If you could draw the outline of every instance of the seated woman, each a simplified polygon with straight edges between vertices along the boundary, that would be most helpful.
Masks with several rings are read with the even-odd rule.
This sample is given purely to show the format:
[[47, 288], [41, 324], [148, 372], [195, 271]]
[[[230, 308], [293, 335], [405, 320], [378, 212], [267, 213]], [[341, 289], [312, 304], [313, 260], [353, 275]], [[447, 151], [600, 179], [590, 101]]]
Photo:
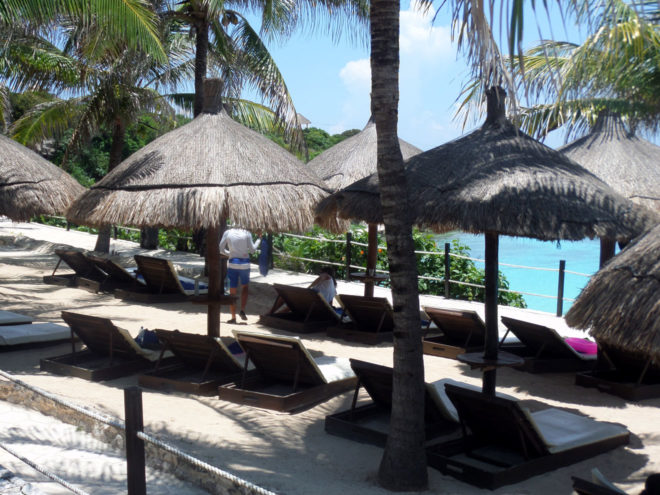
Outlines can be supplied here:
[[[336, 293], [336, 289], [337, 283], [334, 276], [335, 272], [332, 266], [326, 266], [321, 268], [319, 276], [307, 287], [319, 293], [331, 307]], [[271, 313], [289, 311], [284, 301], [281, 296], [278, 296], [271, 310]]]

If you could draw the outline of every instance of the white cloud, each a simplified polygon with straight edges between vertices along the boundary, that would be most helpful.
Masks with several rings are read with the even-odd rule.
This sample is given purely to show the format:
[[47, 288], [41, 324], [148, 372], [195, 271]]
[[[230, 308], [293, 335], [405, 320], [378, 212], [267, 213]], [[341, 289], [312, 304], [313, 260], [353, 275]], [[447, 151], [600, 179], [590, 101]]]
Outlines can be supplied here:
[[421, 9], [416, 2], [412, 2], [408, 10], [401, 11], [400, 20], [400, 50], [402, 59], [413, 58], [419, 62], [430, 63], [436, 63], [448, 57], [453, 57], [455, 52], [452, 46], [450, 28], [445, 26], [438, 26], [433, 24], [434, 9]]
[[360, 60], [350, 61], [340, 70], [339, 75], [342, 81], [349, 91], [355, 93], [369, 93], [371, 84], [371, 78], [370, 63], [369, 59], [358, 59]]

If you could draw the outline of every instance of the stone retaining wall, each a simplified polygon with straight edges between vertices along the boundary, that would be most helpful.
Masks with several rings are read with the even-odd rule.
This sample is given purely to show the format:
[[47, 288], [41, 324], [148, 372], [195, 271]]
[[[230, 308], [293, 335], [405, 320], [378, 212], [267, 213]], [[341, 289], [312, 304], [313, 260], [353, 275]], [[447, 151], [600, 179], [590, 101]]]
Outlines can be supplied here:
[[[74, 425], [101, 441], [110, 445], [117, 450], [123, 452], [125, 443], [125, 430], [100, 421], [10, 381], [0, 380], [0, 399], [12, 403], [33, 409], [66, 423]], [[182, 480], [193, 484], [215, 495], [250, 495], [257, 492], [193, 464], [187, 460], [176, 455], [165, 451], [147, 442], [145, 448], [146, 463], [150, 467], [173, 475]]]

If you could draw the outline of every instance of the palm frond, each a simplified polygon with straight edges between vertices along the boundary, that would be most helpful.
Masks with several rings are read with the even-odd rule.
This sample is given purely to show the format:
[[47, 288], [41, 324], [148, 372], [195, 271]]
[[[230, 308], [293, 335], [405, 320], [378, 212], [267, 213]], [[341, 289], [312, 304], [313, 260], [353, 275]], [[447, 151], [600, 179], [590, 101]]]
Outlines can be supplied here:
[[57, 99], [39, 104], [28, 111], [20, 118], [13, 123], [10, 129], [10, 136], [21, 144], [28, 146], [34, 146], [47, 139], [61, 136], [68, 130], [76, 126], [81, 115], [83, 98], [73, 98], [66, 100]]
[[100, 25], [106, 28], [110, 39], [122, 39], [132, 48], [145, 50], [161, 61], [165, 61], [167, 57], [159, 40], [158, 27], [158, 19], [147, 0], [105, 0], [101, 1], [69, 0], [4, 0], [0, 9], [0, 20], [9, 24], [26, 20], [39, 24], [46, 24], [56, 20], [63, 16], [75, 18], [85, 25]]
[[298, 122], [296, 110], [283, 77], [269, 52], [260, 37], [252, 28], [245, 18], [240, 16], [239, 21], [233, 33], [233, 38], [238, 54], [237, 65], [243, 69], [248, 84], [257, 89], [268, 107], [272, 109], [282, 130], [285, 140], [297, 151], [305, 150], [306, 146], [302, 130]]

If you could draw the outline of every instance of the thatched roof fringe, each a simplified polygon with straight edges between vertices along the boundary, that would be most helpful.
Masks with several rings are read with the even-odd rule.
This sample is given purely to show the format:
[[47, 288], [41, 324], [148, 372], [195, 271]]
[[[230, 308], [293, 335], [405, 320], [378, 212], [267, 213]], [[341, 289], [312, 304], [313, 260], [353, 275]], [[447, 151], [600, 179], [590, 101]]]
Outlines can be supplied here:
[[[226, 216], [250, 230], [262, 229], [269, 231], [293, 231], [300, 232], [308, 230], [313, 223], [312, 209], [314, 204], [326, 195], [319, 187], [315, 195], [294, 185], [281, 185], [259, 188], [247, 185], [228, 188], [163, 188], [147, 190], [122, 190], [92, 189], [68, 211], [67, 216], [73, 222], [99, 225], [108, 223], [141, 226], [157, 226], [165, 228], [180, 228], [185, 229], [216, 226]], [[272, 196], [280, 198], [278, 202], [269, 201]], [[243, 201], [243, 197], [249, 197], [250, 201]]]
[[643, 206], [660, 212], [660, 147], [650, 142], [632, 135], [626, 130], [619, 115], [600, 114], [596, 123], [589, 134], [562, 147], [559, 150], [594, 174], [623, 196]]
[[38, 214], [62, 214], [75, 198], [81, 195], [85, 189], [72, 177], [61, 169], [31, 150], [5, 136], [0, 135], [0, 215], [5, 215], [16, 221], [25, 221]]
[[584, 329], [590, 329], [593, 336], [611, 346], [651, 356], [654, 363], [660, 366], [660, 226], [656, 228], [637, 240], [612, 259], [598, 272], [593, 276], [567, 314], [565, 319], [569, 325]]

